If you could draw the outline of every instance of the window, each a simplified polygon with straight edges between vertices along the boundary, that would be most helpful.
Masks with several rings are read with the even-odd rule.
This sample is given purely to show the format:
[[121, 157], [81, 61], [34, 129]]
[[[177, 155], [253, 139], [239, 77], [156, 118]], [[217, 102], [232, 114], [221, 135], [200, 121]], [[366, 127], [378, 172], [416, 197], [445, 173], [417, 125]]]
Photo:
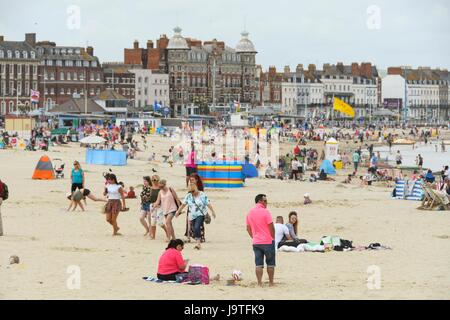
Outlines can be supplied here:
[[71, 90], [69, 87], [67, 90], [67, 95], [70, 95], [71, 94]]
[[12, 51], [10, 50], [7, 51], [7, 56], [8, 58], [12, 58]]
[[4, 58], [4, 51], [2, 50], [0, 50], [0, 58]]
[[62, 60], [56, 60], [56, 66], [57, 66], [61, 67], [62, 65]]
[[81, 60], [77, 60], [76, 63], [76, 67], [81, 67], [82, 65], [82, 61]]
[[27, 80], [25, 83], [25, 95], [29, 95], [30, 93], [30, 88], [29, 83]]
[[91, 64], [92, 67], [97, 67], [97, 62], [96, 61], [92, 61]]
[[22, 54], [24, 59], [28, 59], [28, 53], [25, 51], [23, 51]]
[[70, 81], [71, 81], [71, 74], [69, 71], [67, 74], [67, 80]]
[[60, 80], [64, 81], [65, 79], [64, 72], [60, 72]]
[[60, 90], [60, 94], [63, 95], [64, 95], [65, 91], [64, 92], [64, 88], [61, 88]]
[[15, 52], [15, 57], [16, 59], [20, 58], [20, 53], [17, 49]]

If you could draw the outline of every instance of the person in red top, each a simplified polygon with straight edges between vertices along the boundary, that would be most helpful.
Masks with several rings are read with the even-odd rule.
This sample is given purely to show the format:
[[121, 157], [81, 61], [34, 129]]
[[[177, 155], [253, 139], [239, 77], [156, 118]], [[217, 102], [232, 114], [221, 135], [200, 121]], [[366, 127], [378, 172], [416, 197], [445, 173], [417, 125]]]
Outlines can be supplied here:
[[293, 152], [294, 150], [294, 155], [297, 156], [301, 155], [300, 154], [300, 150], [301, 152], [299, 145], [297, 144], [294, 149]]
[[264, 265], [264, 256], [266, 260], [267, 270], [269, 278], [269, 285], [274, 286], [275, 256], [275, 231], [272, 217], [270, 213], [267, 209], [267, 197], [263, 194], [258, 194], [255, 199], [256, 206], [250, 210], [246, 218], [247, 230], [248, 234], [253, 240], [253, 249], [255, 256], [256, 271], [255, 271], [259, 287], [262, 286], [262, 280]]
[[165, 281], [176, 281], [176, 275], [184, 273], [187, 267], [188, 261], [183, 259], [181, 252], [184, 248], [184, 243], [181, 239], [176, 239], [170, 241], [166, 249], [159, 259], [157, 275], [158, 279]]

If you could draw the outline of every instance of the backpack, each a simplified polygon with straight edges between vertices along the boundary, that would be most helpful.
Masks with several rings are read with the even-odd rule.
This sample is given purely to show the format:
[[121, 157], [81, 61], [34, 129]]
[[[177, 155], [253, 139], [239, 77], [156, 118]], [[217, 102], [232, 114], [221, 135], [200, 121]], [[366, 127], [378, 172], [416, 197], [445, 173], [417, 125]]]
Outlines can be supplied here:
[[188, 276], [188, 281], [194, 284], [197, 283], [205, 284], [209, 284], [209, 271], [208, 267], [200, 265], [192, 265], [189, 267]]
[[0, 197], [4, 200], [7, 200], [9, 197], [9, 192], [8, 187], [5, 183], [1, 183], [3, 184], [3, 195]]

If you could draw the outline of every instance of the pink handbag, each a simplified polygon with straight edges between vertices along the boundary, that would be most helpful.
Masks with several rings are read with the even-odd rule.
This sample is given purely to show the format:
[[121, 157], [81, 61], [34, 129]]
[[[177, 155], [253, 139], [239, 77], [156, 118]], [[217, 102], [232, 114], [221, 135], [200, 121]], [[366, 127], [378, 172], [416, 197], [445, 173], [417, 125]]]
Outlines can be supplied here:
[[192, 265], [189, 267], [188, 276], [188, 280], [192, 283], [210, 284], [209, 283], [209, 271], [208, 267], [201, 265]]

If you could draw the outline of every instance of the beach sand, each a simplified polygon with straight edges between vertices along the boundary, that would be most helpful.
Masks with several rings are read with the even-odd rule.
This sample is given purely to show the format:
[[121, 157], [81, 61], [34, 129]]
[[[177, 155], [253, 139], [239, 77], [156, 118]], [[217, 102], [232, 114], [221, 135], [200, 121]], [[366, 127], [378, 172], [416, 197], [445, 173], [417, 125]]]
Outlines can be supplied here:
[[[3, 203], [2, 212], [5, 236], [0, 237], [0, 299], [256, 299], [450, 299], [450, 214], [446, 212], [426, 212], [417, 210], [418, 202], [394, 200], [390, 198], [391, 189], [377, 186], [361, 187], [358, 180], [352, 185], [344, 185], [338, 182], [293, 182], [258, 179], [248, 180], [245, 188], [233, 190], [206, 190], [219, 217], [206, 227], [206, 242], [200, 252], [193, 249], [194, 244], [186, 244], [183, 254], [190, 262], [207, 265], [212, 276], [220, 273], [222, 280], [206, 286], [195, 286], [172, 284], [158, 284], [144, 281], [142, 277], [156, 274], [158, 258], [166, 246], [162, 230], [157, 229], [157, 239], [153, 241], [143, 237], [144, 230], [138, 219], [139, 200], [127, 200], [129, 212], [121, 213], [118, 220], [123, 237], [111, 237], [112, 230], [101, 211], [101, 203], [88, 200], [87, 212], [65, 212], [69, 204], [65, 196], [70, 188], [70, 169], [74, 160], [79, 160], [86, 172], [87, 186], [95, 195], [100, 196], [103, 189], [102, 173], [109, 167], [84, 165], [85, 151], [75, 144], [53, 148], [47, 154], [51, 159], [60, 158], [66, 163], [65, 180], [41, 181], [30, 179], [36, 164], [43, 152], [0, 151], [0, 178], [9, 185], [10, 199]], [[254, 272], [254, 256], [245, 225], [245, 216], [254, 203], [254, 196], [259, 193], [266, 193], [269, 201], [268, 207], [274, 218], [282, 214], [286, 219], [290, 210], [299, 211], [300, 237], [317, 242], [324, 235], [335, 235], [354, 241], [354, 245], [366, 245], [376, 242], [392, 247], [392, 250], [377, 251], [314, 253], [277, 253], [276, 287], [268, 289], [266, 273], [264, 288], [257, 288]], [[143, 175], [152, 175], [151, 167], [183, 196], [186, 192], [183, 166], [169, 168], [167, 164], [150, 163], [146, 160], [152, 149], [138, 154], [139, 160], [129, 160], [128, 166], [111, 168], [127, 186], [141, 184]], [[81, 289], [69, 289], [67, 283], [71, 276], [67, 271], [70, 266], [78, 266], [81, 273]], [[380, 269], [381, 289], [368, 289], [368, 280], [372, 275], [372, 265]], [[151, 144], [157, 154], [164, 154], [169, 144], [165, 139], [152, 137]], [[238, 286], [226, 286], [234, 268], [242, 271], [243, 279]], [[176, 236], [184, 239], [185, 215], [174, 220]], [[302, 203], [305, 192], [309, 192], [314, 204], [305, 207]], [[20, 264], [8, 265], [10, 255], [20, 256]], [[338, 181], [345, 179], [342, 173]]]

